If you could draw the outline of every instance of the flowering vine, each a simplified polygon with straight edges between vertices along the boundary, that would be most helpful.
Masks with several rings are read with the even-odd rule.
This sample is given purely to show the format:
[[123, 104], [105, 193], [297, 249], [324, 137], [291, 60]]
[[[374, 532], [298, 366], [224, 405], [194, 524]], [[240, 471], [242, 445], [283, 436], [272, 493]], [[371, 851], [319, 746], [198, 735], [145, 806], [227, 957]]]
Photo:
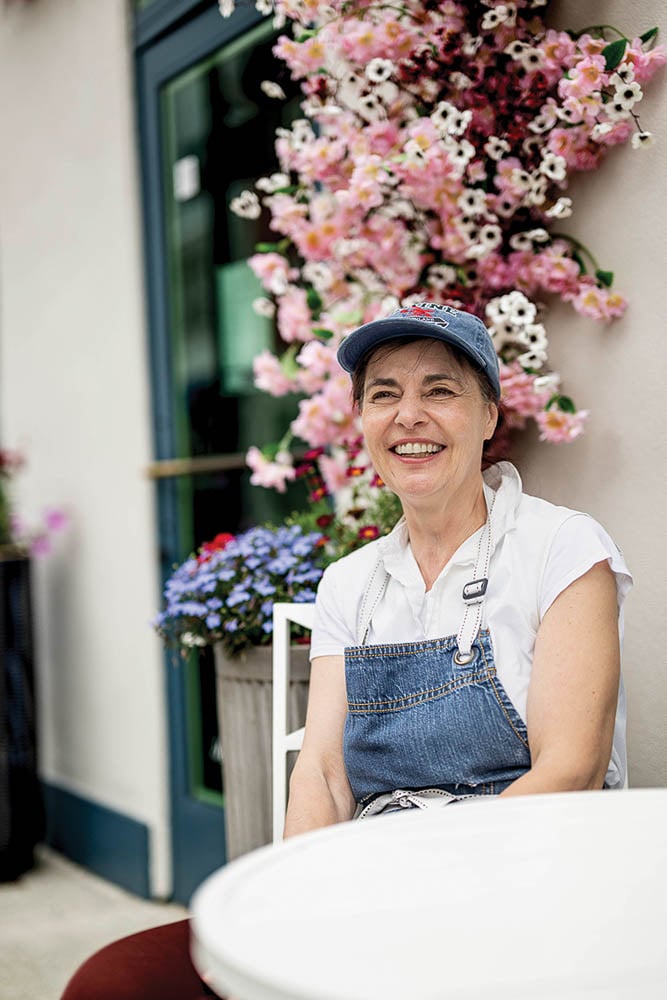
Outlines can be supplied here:
[[[280, 445], [248, 452], [253, 482], [281, 489], [296, 475], [290, 445], [294, 436], [325, 452], [330, 485], [348, 464], [360, 429], [350, 400], [349, 379], [336, 363], [335, 349], [351, 329], [408, 303], [427, 299], [468, 309], [486, 321], [499, 355], [503, 405], [510, 432], [536, 422], [542, 441], [571, 441], [581, 433], [587, 415], [563, 392], [561, 374], [550, 367], [546, 319], [550, 297], [557, 296], [583, 315], [604, 322], [622, 315], [628, 302], [613, 286], [613, 278], [563, 226], [574, 210], [566, 191], [572, 174], [596, 169], [612, 147], [628, 142], [635, 148], [651, 145], [652, 135], [642, 128], [637, 111], [646, 84], [667, 60], [665, 47], [656, 45], [656, 27], [633, 39], [608, 25], [575, 32], [550, 29], [543, 19], [549, 0], [493, 0], [360, 3], [355, 0], [262, 0], [262, 12], [273, 11], [278, 27], [290, 27], [273, 49], [303, 90], [302, 116], [275, 134], [279, 171], [232, 201], [233, 212], [254, 219], [266, 210], [277, 241], [260, 245], [249, 261], [266, 294], [254, 304], [259, 313], [274, 316], [285, 348], [280, 357], [265, 351], [255, 360], [255, 385], [273, 395], [302, 394], [299, 412]], [[278, 100], [285, 96], [278, 84], [265, 80], [263, 90]], [[234, 4], [222, 1], [221, 12], [230, 14]]]

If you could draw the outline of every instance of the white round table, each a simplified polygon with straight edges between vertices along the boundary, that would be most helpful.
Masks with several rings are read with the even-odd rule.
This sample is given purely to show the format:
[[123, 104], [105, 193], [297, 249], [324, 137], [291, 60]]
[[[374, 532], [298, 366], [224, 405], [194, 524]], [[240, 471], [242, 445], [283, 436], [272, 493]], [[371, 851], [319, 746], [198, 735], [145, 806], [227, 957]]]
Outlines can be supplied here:
[[192, 899], [192, 954], [196, 967], [217, 992], [243, 1000], [427, 1000], [486, 998], [493, 1000], [664, 1000], [667, 996], [667, 789], [641, 789], [616, 792], [584, 792], [473, 801], [443, 808], [405, 812], [337, 825], [252, 852], [210, 875]]

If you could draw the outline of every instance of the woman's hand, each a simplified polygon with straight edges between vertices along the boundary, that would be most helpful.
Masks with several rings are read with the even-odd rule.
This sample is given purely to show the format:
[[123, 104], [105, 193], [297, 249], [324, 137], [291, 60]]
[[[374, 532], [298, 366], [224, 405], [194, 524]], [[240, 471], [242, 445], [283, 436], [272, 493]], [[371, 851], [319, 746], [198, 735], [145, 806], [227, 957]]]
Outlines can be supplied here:
[[595, 565], [560, 594], [545, 614], [537, 635], [527, 706], [527, 724], [532, 763], [531, 769], [501, 794], [508, 795], [602, 788], [611, 754], [620, 672], [617, 595], [614, 576], [607, 561]]
[[345, 769], [343, 754], [343, 734], [347, 705], [344, 660], [343, 656], [324, 656], [313, 659], [311, 667], [308, 704], [304, 741], [291, 776], [284, 836], [288, 837], [352, 818], [356, 807]]

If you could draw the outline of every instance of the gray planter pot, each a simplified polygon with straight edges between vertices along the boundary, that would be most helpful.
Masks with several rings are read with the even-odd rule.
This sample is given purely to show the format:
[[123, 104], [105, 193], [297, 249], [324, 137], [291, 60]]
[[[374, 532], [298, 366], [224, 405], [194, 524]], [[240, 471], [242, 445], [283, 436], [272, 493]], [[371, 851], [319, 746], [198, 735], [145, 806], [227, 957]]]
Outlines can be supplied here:
[[[253, 647], [234, 659], [227, 658], [220, 644], [214, 646], [217, 701], [225, 801], [226, 860], [231, 860], [270, 842], [272, 831], [272, 646]], [[309, 646], [293, 645], [290, 659], [290, 688], [288, 702], [288, 724], [291, 730], [304, 726], [307, 702], [309, 669]]]

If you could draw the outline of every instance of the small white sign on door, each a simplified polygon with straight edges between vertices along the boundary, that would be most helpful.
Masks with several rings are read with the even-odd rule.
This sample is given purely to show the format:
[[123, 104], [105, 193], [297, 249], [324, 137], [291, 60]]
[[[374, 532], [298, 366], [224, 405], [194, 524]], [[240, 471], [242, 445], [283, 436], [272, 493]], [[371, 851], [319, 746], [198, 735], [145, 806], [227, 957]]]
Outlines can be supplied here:
[[200, 170], [198, 158], [194, 155], [189, 155], [177, 160], [173, 167], [173, 188], [175, 200], [181, 202], [187, 201], [195, 197], [200, 191]]

